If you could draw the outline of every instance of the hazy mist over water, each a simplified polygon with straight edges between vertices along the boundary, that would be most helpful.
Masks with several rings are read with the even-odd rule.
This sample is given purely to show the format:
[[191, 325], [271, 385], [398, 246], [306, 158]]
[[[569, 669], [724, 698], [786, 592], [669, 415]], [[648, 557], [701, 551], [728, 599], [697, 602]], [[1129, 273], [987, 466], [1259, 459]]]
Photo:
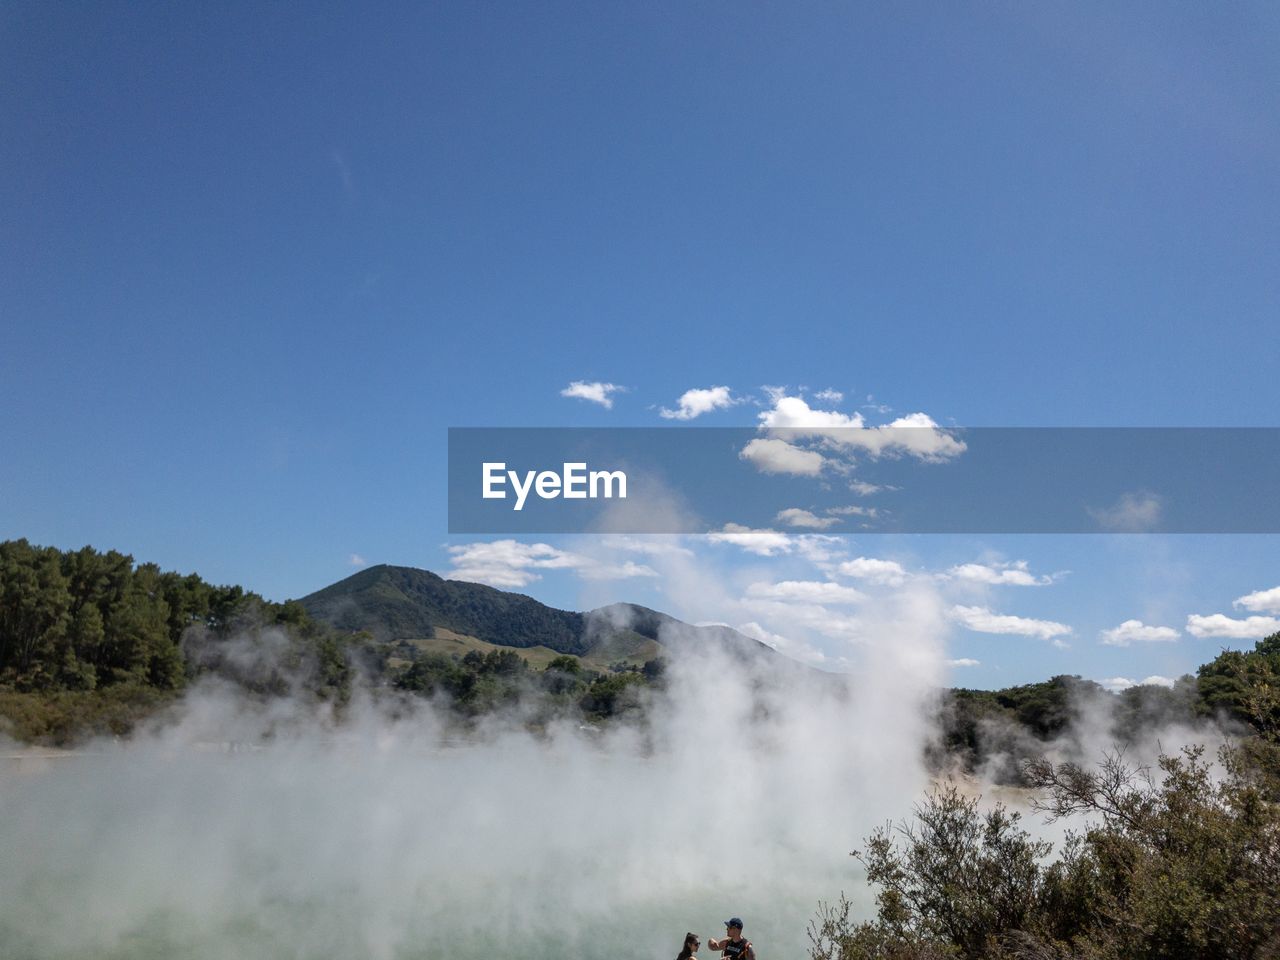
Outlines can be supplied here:
[[[290, 703], [254, 707], [210, 684], [191, 692], [178, 724], [123, 744], [103, 743], [38, 769], [5, 768], [0, 796], [0, 929], [14, 957], [273, 957], [580, 956], [673, 957], [686, 930], [720, 936], [726, 916], [741, 915], [764, 956], [803, 953], [806, 925], [818, 901], [858, 885], [849, 852], [869, 827], [901, 812], [927, 783], [919, 751], [926, 733], [923, 705], [933, 677], [914, 668], [933, 659], [927, 613], [904, 597], [901, 618], [873, 655], [886, 668], [844, 685], [826, 681], [781, 687], [726, 661], [685, 656], [671, 666], [669, 694], [653, 706], [646, 731], [620, 725], [601, 733], [567, 723], [538, 739], [508, 721], [495, 721], [470, 743], [446, 742], [442, 720], [427, 706], [397, 720], [365, 699], [340, 726]], [[254, 749], [225, 753], [232, 741]]]
[[[856, 675], [789, 676], [694, 652], [673, 659], [668, 692], [650, 705], [648, 725], [587, 729], [569, 721], [535, 737], [514, 718], [493, 719], [463, 743], [427, 702], [399, 715], [362, 693], [342, 724], [295, 701], [253, 703], [217, 684], [202, 683], [187, 696], [178, 722], [122, 743], [100, 742], [69, 758], [0, 766], [0, 934], [6, 958], [333, 958], [675, 956], [685, 931], [721, 936], [725, 917], [741, 915], [761, 957], [803, 956], [816, 904], [846, 892], [869, 914], [872, 900], [850, 851], [880, 823], [908, 815], [930, 782], [923, 759], [943, 663], [943, 604], [933, 588], [911, 584], [886, 594], [866, 613]], [[1105, 726], [1096, 717], [1081, 724], [1103, 738]]]

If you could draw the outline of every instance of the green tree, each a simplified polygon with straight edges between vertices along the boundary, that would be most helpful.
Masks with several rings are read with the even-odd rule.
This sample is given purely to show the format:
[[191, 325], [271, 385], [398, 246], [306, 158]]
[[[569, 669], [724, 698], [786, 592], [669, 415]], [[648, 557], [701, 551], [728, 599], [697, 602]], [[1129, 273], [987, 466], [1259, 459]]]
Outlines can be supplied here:
[[1275, 732], [1280, 730], [1280, 697], [1276, 694], [1280, 686], [1280, 631], [1256, 642], [1252, 652], [1226, 651], [1198, 669], [1199, 710], [1206, 714], [1224, 714], [1232, 719], [1246, 723], [1257, 732], [1274, 737]]
[[[864, 957], [910, 955], [912, 951], [944, 955], [949, 949], [964, 957], [992, 957], [1012, 933], [1023, 929], [1041, 897], [1043, 878], [1038, 861], [1049, 852], [1050, 844], [1034, 840], [1019, 826], [1020, 816], [1000, 805], [980, 813], [977, 798], [963, 796], [954, 785], [943, 785], [932, 792], [916, 810], [914, 820], [879, 829], [867, 839], [867, 850], [852, 853], [866, 868], [868, 881], [879, 886], [877, 921], [849, 928], [847, 905], [841, 906], [846, 925], [843, 930], [830, 912], [820, 917], [811, 928], [815, 960], [860, 960]], [[885, 947], [879, 954], [872, 947], [877, 943]]]
[[587, 677], [578, 657], [568, 655], [560, 655], [550, 661], [545, 668], [540, 679], [541, 686], [549, 694], [554, 697], [568, 698], [578, 696], [587, 684]]
[[579, 707], [586, 716], [596, 719], [607, 719], [621, 714], [637, 712], [641, 706], [640, 691], [645, 687], [645, 680], [641, 674], [634, 672], [625, 672], [599, 676], [588, 686], [579, 699]]
[[949, 786], [934, 793], [917, 811], [914, 821], [873, 833], [862, 859], [869, 881], [878, 887], [876, 919], [856, 924], [843, 897], [837, 908], [822, 906], [810, 929], [813, 960], [937, 957], [1120, 960], [1231, 960], [1280, 956], [1280, 789], [1275, 754], [1224, 748], [1217, 776], [1198, 747], [1159, 760], [1158, 772], [1131, 767], [1117, 754], [1110, 755], [1095, 769], [1040, 760], [1028, 765], [1027, 777], [1039, 794], [1034, 806], [1051, 818], [1084, 818], [1085, 829], [1070, 834], [1058, 860], [1047, 864], [1048, 845], [1032, 840], [1000, 804], [987, 812]]
[[65, 658], [67, 634], [70, 623], [71, 596], [61, 569], [59, 552], [52, 548], [34, 548], [24, 540], [0, 543], [0, 674], [10, 675], [19, 686], [31, 689], [44, 689], [55, 685], [58, 667]]
[[93, 603], [83, 603], [73, 617], [70, 632], [70, 638], [79, 682], [67, 682], [66, 687], [73, 689], [92, 689], [96, 684], [96, 665], [105, 637], [104, 621], [98, 606]]

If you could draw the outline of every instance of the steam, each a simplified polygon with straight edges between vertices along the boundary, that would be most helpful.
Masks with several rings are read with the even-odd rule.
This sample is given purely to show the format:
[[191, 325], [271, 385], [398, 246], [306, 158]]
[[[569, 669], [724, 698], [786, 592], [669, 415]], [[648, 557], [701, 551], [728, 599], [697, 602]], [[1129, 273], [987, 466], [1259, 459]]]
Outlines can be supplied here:
[[[512, 718], [496, 719], [461, 743], [440, 710], [362, 693], [343, 723], [299, 698], [247, 699], [230, 686], [204, 682], [190, 693], [176, 724], [143, 732], [128, 743], [97, 742], [77, 756], [6, 769], [0, 798], [0, 939], [18, 944], [18, 957], [174, 955], [214, 958], [254, 956], [391, 958], [528, 954], [654, 956], [675, 952], [685, 929], [716, 935], [725, 916], [744, 915], [749, 937], [772, 955], [803, 953], [805, 925], [817, 901], [850, 884], [849, 850], [868, 827], [904, 809], [928, 782], [919, 747], [927, 733], [923, 700], [935, 677], [941, 608], [905, 591], [866, 629], [866, 670], [854, 677], [778, 673], [766, 663], [750, 665], [670, 629], [659, 638], [674, 652], [667, 693], [648, 710], [645, 724], [588, 731], [569, 721], [535, 736]], [[227, 658], [257, 670], [259, 645], [232, 643]]]
[[[870, 914], [870, 896], [848, 854], [876, 825], [907, 815], [931, 780], [924, 749], [932, 740], [937, 691], [945, 682], [950, 601], [933, 578], [904, 576], [880, 583], [860, 579], [858, 591], [877, 590], [838, 622], [811, 617], [812, 630], [846, 631], [843, 675], [779, 669], [780, 657], [742, 660], [670, 624], [658, 638], [672, 651], [667, 690], [650, 703], [643, 720], [595, 730], [569, 720], [532, 734], [519, 715], [493, 718], [463, 737], [436, 704], [361, 689], [342, 718], [301, 696], [253, 698], [227, 683], [203, 682], [189, 693], [177, 718], [124, 742], [96, 742], [74, 756], [0, 766], [0, 941], [15, 958], [182, 956], [208, 960], [249, 957], [366, 958], [673, 956], [686, 930], [717, 936], [724, 917], [739, 915], [762, 956], [805, 955], [805, 927], [817, 903], [845, 890]], [[745, 569], [733, 585], [676, 542], [637, 540], [677, 611], [692, 619], [749, 618], [758, 570]], [[1111, 741], [1114, 699], [1080, 703], [1071, 737], [1049, 747], [1063, 758], [1093, 760]], [[273, 669], [260, 658], [288, 647], [282, 635], [260, 633], [221, 648], [221, 664], [258, 677]], [[795, 539], [794, 553], [840, 572], [827, 538]], [[812, 608], [813, 591], [789, 581], [765, 600]], [[1203, 732], [1164, 728], [1158, 746], [1168, 749]], [[628, 607], [603, 612], [621, 627]], [[196, 637], [192, 656], [213, 656]], [[786, 639], [799, 650], [807, 641], [799, 632]]]

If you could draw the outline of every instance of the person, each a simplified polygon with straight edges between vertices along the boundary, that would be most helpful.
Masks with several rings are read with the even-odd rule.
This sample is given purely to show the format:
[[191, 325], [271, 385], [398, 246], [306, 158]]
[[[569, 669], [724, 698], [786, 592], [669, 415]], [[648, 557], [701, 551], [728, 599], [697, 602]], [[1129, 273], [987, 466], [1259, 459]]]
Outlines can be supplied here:
[[742, 937], [743, 923], [737, 916], [725, 921], [726, 931], [726, 938], [718, 940], [712, 937], [708, 941], [709, 949], [722, 951], [721, 956], [733, 960], [756, 960], [751, 942]]
[[676, 960], [696, 960], [696, 952], [700, 945], [700, 939], [695, 933], [687, 932], [681, 952], [677, 956]]

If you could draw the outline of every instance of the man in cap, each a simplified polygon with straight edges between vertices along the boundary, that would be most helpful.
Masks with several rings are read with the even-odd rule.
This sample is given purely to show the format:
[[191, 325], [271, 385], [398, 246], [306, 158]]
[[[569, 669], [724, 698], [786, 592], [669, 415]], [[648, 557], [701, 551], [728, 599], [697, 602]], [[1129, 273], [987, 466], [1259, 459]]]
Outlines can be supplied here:
[[739, 917], [733, 917], [725, 922], [727, 936], [723, 939], [708, 938], [708, 945], [711, 950], [722, 950], [722, 956], [731, 960], [756, 960], [751, 942], [742, 937], [743, 922]]

